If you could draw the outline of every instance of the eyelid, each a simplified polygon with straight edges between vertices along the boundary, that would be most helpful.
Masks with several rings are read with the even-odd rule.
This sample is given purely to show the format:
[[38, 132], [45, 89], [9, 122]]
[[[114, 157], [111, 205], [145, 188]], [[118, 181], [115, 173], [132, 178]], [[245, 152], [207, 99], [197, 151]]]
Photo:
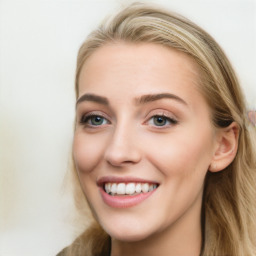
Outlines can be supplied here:
[[80, 118], [78, 119], [81, 124], [85, 124], [82, 120], [90, 117], [97, 116], [101, 117], [107, 120], [108, 123], [111, 123], [109, 119], [110, 119], [104, 112], [98, 111], [93, 111], [89, 112], [82, 114]]
[[148, 120], [153, 117], [156, 116], [165, 116], [163, 117], [169, 118], [173, 120], [178, 121], [176, 116], [169, 111], [162, 109], [157, 109], [152, 111], [148, 114], [147, 115], [145, 119]]
[[[153, 126], [156, 127], [157, 129], [161, 129], [166, 128], [170, 126], [174, 125], [178, 123], [178, 119], [176, 118], [174, 114], [173, 114], [168, 111], [162, 109], [158, 109], [158, 110], [151, 111], [146, 117], [146, 122], [145, 120], [144, 124], [148, 124], [151, 119], [156, 116], [164, 117], [170, 120], [172, 124], [171, 125], [159, 126]], [[154, 125], [150, 125], [152, 126]]]

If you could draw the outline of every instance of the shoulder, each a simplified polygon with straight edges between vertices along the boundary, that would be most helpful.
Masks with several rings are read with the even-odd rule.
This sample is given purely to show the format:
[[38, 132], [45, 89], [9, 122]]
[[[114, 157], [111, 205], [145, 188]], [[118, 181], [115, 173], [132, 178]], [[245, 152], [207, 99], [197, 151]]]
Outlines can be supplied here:
[[87, 256], [85, 255], [103, 256], [110, 255], [111, 245], [111, 240], [109, 235], [105, 233], [105, 231], [96, 223], [90, 226], [90, 227], [74, 240], [72, 244], [68, 246], [58, 253], [56, 256]]

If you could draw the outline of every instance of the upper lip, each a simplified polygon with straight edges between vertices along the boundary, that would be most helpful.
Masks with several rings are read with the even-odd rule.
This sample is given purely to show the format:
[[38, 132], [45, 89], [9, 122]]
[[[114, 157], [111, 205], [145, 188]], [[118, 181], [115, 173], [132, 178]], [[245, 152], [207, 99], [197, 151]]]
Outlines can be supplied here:
[[144, 183], [155, 184], [159, 185], [159, 182], [153, 181], [154, 180], [149, 180], [137, 177], [127, 176], [120, 177], [116, 176], [103, 176], [105, 177], [101, 177], [97, 180], [97, 184], [98, 186], [102, 186], [106, 183], [133, 183], [131, 182], [138, 183]]

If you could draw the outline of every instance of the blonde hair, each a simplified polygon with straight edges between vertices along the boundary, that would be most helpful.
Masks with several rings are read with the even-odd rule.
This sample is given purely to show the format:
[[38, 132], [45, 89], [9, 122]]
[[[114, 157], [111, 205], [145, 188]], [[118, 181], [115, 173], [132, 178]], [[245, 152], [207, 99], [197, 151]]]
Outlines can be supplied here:
[[[217, 127], [226, 127], [233, 122], [237, 123], [240, 129], [239, 133], [238, 152], [233, 162], [221, 172], [214, 173], [208, 172], [206, 176], [202, 212], [202, 224], [203, 244], [201, 255], [214, 256], [219, 255], [246, 256], [256, 254], [255, 235], [255, 230], [256, 171], [255, 130], [248, 122], [244, 97], [233, 69], [227, 58], [219, 46], [211, 36], [192, 22], [180, 16], [152, 6], [136, 3], [125, 8], [112, 18], [106, 21], [88, 36], [79, 51], [77, 60], [76, 81], [76, 94], [78, 98], [78, 80], [82, 66], [90, 55], [102, 45], [121, 41], [135, 43], [149, 43], [160, 44], [183, 52], [195, 60], [200, 69], [200, 89], [211, 109], [213, 125]], [[104, 255], [109, 249], [109, 236], [95, 223], [69, 247], [70, 252], [76, 247], [75, 254], [71, 253], [70, 255]], [[79, 191], [75, 194], [78, 200], [84, 200], [75, 169], [74, 174], [76, 178], [76, 186]], [[97, 251], [100, 246], [102, 252]], [[81, 201], [77, 203], [81, 205]]]

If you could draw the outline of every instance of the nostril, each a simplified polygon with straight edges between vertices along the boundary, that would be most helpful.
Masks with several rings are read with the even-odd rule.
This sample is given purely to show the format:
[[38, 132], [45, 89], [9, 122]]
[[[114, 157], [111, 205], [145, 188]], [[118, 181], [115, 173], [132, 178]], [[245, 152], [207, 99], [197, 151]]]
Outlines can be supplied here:
[[141, 156], [138, 144], [136, 143], [136, 139], [132, 131], [128, 126], [126, 120], [125, 122], [119, 123], [111, 137], [109, 137], [109, 139], [105, 152], [105, 160], [111, 165], [117, 167], [132, 164], [137, 162], [140, 160]]
[[118, 161], [108, 160], [108, 162], [107, 160], [108, 164], [112, 166], [117, 168], [121, 167], [135, 164], [137, 161]]
[[109, 164], [113, 166], [118, 167], [126, 165], [131, 165], [139, 162], [141, 158], [141, 155], [138, 149], [130, 147], [132, 148], [125, 147], [127, 148], [119, 148], [113, 149], [115, 148], [109, 148], [105, 153], [105, 158], [108, 163]]
[[131, 161], [124, 161], [123, 164], [133, 164], [135, 162]]

